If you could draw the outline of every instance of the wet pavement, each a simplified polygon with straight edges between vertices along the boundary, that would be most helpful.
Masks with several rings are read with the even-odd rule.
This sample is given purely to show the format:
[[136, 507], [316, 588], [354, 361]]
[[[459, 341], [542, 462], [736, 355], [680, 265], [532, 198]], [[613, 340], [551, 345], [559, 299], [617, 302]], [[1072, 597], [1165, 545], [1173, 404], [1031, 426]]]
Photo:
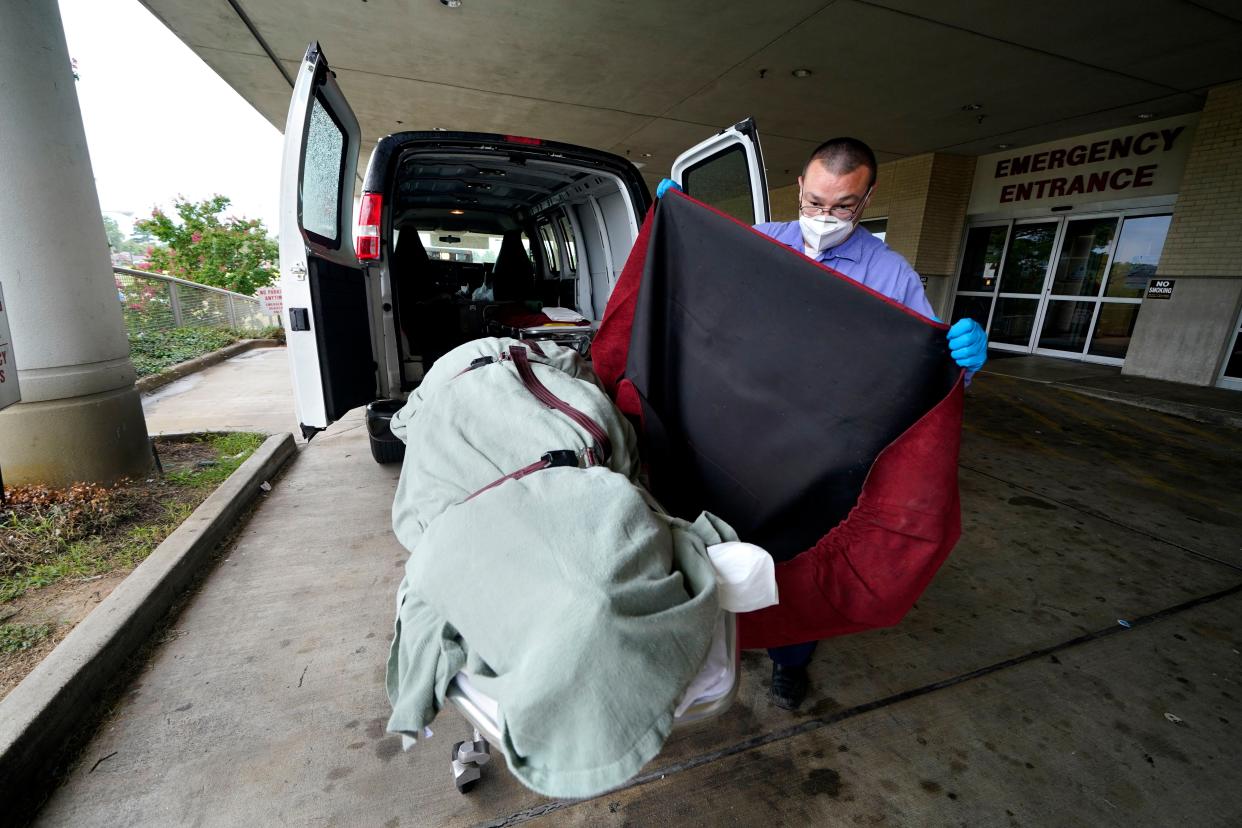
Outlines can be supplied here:
[[768, 665], [762, 653], [746, 653], [739, 700], [723, 717], [677, 732], [633, 785], [587, 802], [550, 801], [522, 789], [497, 758], [472, 794], [458, 795], [447, 767], [451, 743], [468, 735], [466, 723], [449, 711], [436, 720], [436, 736], [405, 754], [383, 728], [388, 712], [381, 680], [403, 555], [387, 524], [397, 470], [371, 462], [359, 411], [307, 445], [183, 613], [42, 815], [42, 825], [248, 824], [351, 825], [681, 824], [686, 825], [1226, 825], [1242, 823], [1242, 768], [1236, 760], [1242, 697], [1242, 433], [1074, 394], [1058, 387], [995, 374], [980, 377], [970, 391], [962, 460], [964, 538], [916, 607], [899, 626], [825, 642], [814, 657], [812, 697], [797, 714], [767, 704]]

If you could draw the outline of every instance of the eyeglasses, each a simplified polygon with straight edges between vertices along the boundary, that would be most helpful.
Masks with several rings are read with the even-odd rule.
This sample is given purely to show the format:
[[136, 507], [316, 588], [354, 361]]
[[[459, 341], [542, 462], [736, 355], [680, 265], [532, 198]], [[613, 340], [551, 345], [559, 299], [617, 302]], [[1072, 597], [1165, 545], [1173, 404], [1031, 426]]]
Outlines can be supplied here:
[[851, 207], [843, 206], [823, 207], [815, 205], [800, 204], [800, 211], [803, 216], [813, 218], [825, 215], [831, 215], [839, 220], [848, 221], [853, 221], [862, 210], [867, 201], [871, 191], [870, 187], [857, 204]]

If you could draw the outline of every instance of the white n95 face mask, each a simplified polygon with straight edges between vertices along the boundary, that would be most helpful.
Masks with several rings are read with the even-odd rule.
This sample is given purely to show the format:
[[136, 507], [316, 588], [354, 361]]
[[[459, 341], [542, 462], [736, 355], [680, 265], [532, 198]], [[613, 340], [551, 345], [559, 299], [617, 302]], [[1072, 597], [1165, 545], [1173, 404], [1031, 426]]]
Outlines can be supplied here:
[[802, 236], [807, 249], [820, 253], [845, 241], [852, 232], [855, 226], [853, 222], [842, 220], [830, 215], [825, 215], [813, 218], [802, 215], [799, 219]]

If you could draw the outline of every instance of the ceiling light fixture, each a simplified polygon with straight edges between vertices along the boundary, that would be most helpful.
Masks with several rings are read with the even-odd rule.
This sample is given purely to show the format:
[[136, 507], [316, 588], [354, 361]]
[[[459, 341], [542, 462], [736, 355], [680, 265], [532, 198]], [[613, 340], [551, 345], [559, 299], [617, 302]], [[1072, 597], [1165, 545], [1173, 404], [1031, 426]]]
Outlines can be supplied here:
[[439, 0], [443, 5], [449, 8], [459, 8], [462, 4], [462, 0]]
[[643, 158], [650, 158], [652, 157], [652, 153], [648, 152], [641, 153]]
[[808, 77], [812, 75], [812, 71], [805, 68], [798, 68], [791, 72], [792, 76], [799, 79]]
[[1153, 119], [1157, 114], [1153, 112], [1144, 112], [1138, 114], [1137, 117], [1140, 120], [1148, 120]]
[[451, 215], [459, 216], [464, 215], [464, 211], [460, 209], [453, 209], [449, 211]]
[[999, 143], [995, 145], [996, 149], [1000, 150], [1004, 150], [1009, 148], [1013, 145], [1009, 143]]
[[432, 128], [433, 131], [447, 131], [446, 128], [437, 126]]
[[961, 107], [962, 111], [966, 111], [968, 112], [981, 110], [984, 106], [980, 103], [969, 103]]

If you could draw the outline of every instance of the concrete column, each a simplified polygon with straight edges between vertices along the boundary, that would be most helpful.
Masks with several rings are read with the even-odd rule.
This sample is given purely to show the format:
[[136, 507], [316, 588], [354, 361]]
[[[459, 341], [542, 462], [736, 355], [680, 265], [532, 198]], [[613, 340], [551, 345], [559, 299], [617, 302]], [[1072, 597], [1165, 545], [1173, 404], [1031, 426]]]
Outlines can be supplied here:
[[116, 290], [65, 39], [56, 0], [6, 0], [0, 4], [0, 179], [0, 272], [6, 298], [23, 402], [0, 412], [0, 465], [7, 483], [105, 481], [146, 474], [151, 462], [147, 434]]
[[1145, 300], [1140, 308], [1122, 374], [1208, 386], [1216, 382], [1233, 335], [1242, 297], [1242, 136], [1242, 81], [1211, 89], [1196, 129], [1156, 276], [1176, 281], [1172, 295], [1168, 300]]

